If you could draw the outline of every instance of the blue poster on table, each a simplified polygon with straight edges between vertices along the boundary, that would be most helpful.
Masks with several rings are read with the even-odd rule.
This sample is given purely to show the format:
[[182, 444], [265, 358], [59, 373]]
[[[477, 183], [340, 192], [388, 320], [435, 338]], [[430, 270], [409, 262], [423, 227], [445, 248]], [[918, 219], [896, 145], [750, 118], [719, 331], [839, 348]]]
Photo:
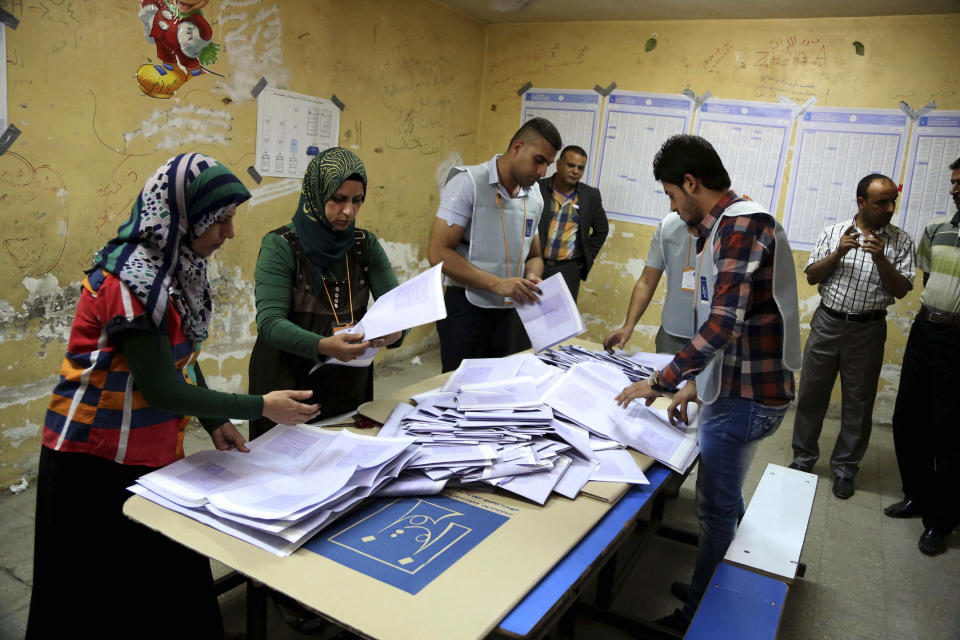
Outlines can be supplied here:
[[449, 498], [437, 496], [428, 498], [413, 497], [375, 500], [320, 534], [303, 547], [371, 577], [413, 594], [418, 592], [508, 520], [506, 516]]

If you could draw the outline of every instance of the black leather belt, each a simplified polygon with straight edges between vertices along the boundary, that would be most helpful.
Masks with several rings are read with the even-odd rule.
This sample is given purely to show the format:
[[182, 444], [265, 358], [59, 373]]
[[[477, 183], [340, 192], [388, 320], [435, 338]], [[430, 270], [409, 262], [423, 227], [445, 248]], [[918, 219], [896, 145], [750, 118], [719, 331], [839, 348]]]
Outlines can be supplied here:
[[919, 313], [919, 317], [934, 323], [960, 328], [960, 316], [946, 314], [939, 312], [929, 310], [927, 307], [922, 306]]
[[563, 264], [571, 262], [578, 262], [580, 258], [569, 258], [571, 259], [555, 260], [547, 259], [543, 259], [544, 264], [548, 266], [554, 266]]
[[858, 314], [842, 312], [833, 309], [821, 304], [820, 309], [830, 316], [850, 322], [868, 322], [883, 319], [887, 314], [887, 310], [877, 310]]

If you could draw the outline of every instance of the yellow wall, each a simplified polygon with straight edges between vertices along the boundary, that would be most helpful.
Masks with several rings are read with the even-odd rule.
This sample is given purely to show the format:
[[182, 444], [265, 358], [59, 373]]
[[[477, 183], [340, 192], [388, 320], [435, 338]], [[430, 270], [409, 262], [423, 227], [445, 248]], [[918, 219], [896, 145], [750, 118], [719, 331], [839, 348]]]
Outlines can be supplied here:
[[[247, 92], [262, 75], [274, 86], [325, 98], [334, 92], [347, 106], [341, 117], [341, 144], [353, 148], [366, 163], [371, 182], [359, 223], [381, 236], [400, 277], [423, 269], [428, 227], [437, 204], [437, 182], [454, 162], [480, 162], [502, 148], [519, 123], [520, 101], [515, 90], [529, 80], [537, 87], [587, 88], [616, 81], [621, 89], [674, 93], [687, 86], [723, 97], [771, 101], [781, 92], [800, 102], [812, 91], [823, 105], [894, 107], [901, 98], [916, 107], [935, 97], [942, 108], [960, 108], [959, 83], [952, 69], [959, 16], [830, 20], [657, 22], [486, 26], [424, 0], [388, 1], [263, 0], [249, 6], [242, 0], [214, 0], [203, 10], [224, 50], [213, 69], [227, 78], [207, 76], [192, 80], [170, 101], [141, 96], [134, 77], [138, 65], [156, 60], [154, 47], [145, 41], [134, 3], [111, 0], [35, 3], [0, 0], [22, 22], [16, 31], [7, 30], [8, 120], [24, 132], [0, 162], [0, 361], [0, 465], [0, 487], [34, 475], [43, 414], [63, 355], [84, 268], [126, 215], [145, 178], [170, 155], [194, 149], [224, 161], [254, 191], [254, 200], [239, 211], [238, 237], [217, 253], [209, 271], [215, 294], [215, 321], [201, 361], [211, 387], [239, 391], [244, 388], [247, 357], [255, 335], [252, 274], [261, 235], [289, 220], [298, 200], [295, 190], [270, 177], [258, 186], [245, 174], [255, 155], [256, 105]], [[632, 283], [642, 268], [652, 228], [615, 221], [609, 241], [581, 295], [581, 306], [593, 340], [621, 322]], [[917, 305], [914, 293], [893, 309], [884, 380], [895, 381], [906, 330]], [[407, 357], [437, 343], [432, 329], [418, 329], [394, 357]], [[633, 339], [633, 347], [650, 349], [660, 310], [652, 306]], [[795, 63], [790, 38], [821, 42], [824, 52], [806, 49], [807, 63]], [[786, 66], [758, 67], [759, 52], [780, 46]], [[816, 304], [812, 287], [800, 286], [806, 319]], [[643, 43], [656, 31], [658, 48], [644, 54]], [[880, 391], [887, 406], [895, 391], [888, 382]], [[866, 56], [854, 56], [852, 40], [864, 42]]]
[[[84, 268], [125, 217], [146, 178], [172, 154], [197, 150], [225, 162], [255, 194], [257, 204], [242, 206], [237, 218], [238, 237], [216, 254], [209, 270], [215, 293], [215, 322], [201, 362], [211, 387], [244, 391], [248, 354], [256, 334], [252, 278], [261, 235], [289, 220], [297, 204], [299, 185], [284, 191], [282, 181], [269, 177], [257, 186], [245, 171], [254, 161], [257, 109], [248, 92], [262, 75], [274, 86], [325, 98], [334, 93], [347, 105], [340, 118], [340, 143], [354, 149], [366, 163], [370, 182], [359, 222], [382, 238], [399, 276], [408, 277], [427, 266], [423, 245], [437, 200], [437, 175], [462, 158], [474, 158], [481, 87], [484, 31], [482, 25], [428, 2], [268, 0], [253, 5], [235, 0], [212, 0], [203, 12], [224, 48], [212, 69], [227, 77], [206, 76], [189, 81], [173, 100], [158, 100], [141, 95], [135, 76], [138, 65], [156, 60], [154, 46], [145, 41], [135, 2], [98, 0], [89, 2], [3, 3], [21, 21], [17, 31], [7, 30], [9, 120], [23, 132], [9, 152], [0, 157], [0, 358], [0, 471], [0, 487], [34, 475], [43, 415], [63, 357]], [[385, 356], [409, 357], [436, 342], [435, 332], [426, 328], [413, 332], [400, 352], [385, 352]]]
[[[720, 98], [773, 101], [782, 94], [799, 103], [816, 94], [820, 106], [895, 108], [902, 99], [916, 109], [934, 98], [941, 109], [960, 109], [960, 76], [954, 71], [960, 48], [956, 43], [960, 15], [842, 19], [772, 20], [714, 20], [491, 25], [488, 29], [479, 143], [482, 158], [498, 151], [518, 125], [521, 103], [515, 91], [528, 81], [538, 88], [590, 89], [616, 82], [618, 90], [680, 93], [688, 87], [701, 96], [707, 89]], [[643, 267], [654, 227], [613, 220], [609, 238], [580, 294], [579, 305], [591, 340], [600, 341], [610, 329], [621, 327], [632, 288]], [[890, 309], [885, 360], [875, 412], [875, 422], [890, 421], [906, 336], [919, 304], [918, 288]], [[628, 349], [653, 350], [664, 292], [664, 278], [651, 306], [638, 325]], [[804, 338], [819, 297], [802, 274], [809, 252], [795, 250]], [[658, 44], [651, 52], [644, 52], [646, 40], [655, 36]], [[855, 55], [854, 40], [864, 44], [865, 56]], [[776, 215], [782, 219], [783, 200]]]

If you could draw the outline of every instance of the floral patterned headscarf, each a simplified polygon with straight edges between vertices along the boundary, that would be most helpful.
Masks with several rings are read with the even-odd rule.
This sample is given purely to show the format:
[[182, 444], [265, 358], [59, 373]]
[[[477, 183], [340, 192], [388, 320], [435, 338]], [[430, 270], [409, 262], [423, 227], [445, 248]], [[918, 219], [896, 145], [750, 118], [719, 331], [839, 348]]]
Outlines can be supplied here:
[[206, 274], [206, 259], [193, 252], [190, 244], [212, 225], [224, 219], [229, 209], [248, 200], [252, 196], [235, 175], [214, 159], [197, 152], [172, 157], [147, 181], [132, 209], [130, 217], [118, 230], [117, 236], [95, 255], [93, 269], [100, 268], [118, 277], [141, 302], [154, 326], [163, 330], [170, 302], [180, 314], [184, 336], [196, 343], [205, 341], [212, 306], [209, 285]]
[[367, 176], [363, 162], [350, 150], [338, 146], [324, 151], [312, 159], [308, 166], [303, 180], [300, 201], [293, 219], [294, 227], [301, 244], [314, 267], [318, 269], [343, 258], [354, 243], [354, 224], [341, 231], [335, 230], [325, 216], [325, 205], [341, 185], [352, 176], [360, 176], [366, 192]]

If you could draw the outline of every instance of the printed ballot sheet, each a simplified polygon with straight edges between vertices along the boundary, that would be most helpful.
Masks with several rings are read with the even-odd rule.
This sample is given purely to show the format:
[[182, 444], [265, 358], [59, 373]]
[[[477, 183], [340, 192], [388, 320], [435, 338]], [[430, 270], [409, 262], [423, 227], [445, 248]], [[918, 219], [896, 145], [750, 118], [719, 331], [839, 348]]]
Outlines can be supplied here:
[[255, 167], [261, 175], [266, 176], [301, 179], [312, 156], [338, 144], [340, 110], [329, 100], [266, 86], [257, 98], [258, 110], [256, 156]]
[[[368, 340], [384, 336], [394, 332], [433, 322], [446, 317], [446, 310], [443, 298], [442, 279], [442, 262], [394, 288], [380, 297], [370, 306], [362, 319], [354, 326], [345, 330], [349, 334], [364, 334], [364, 339]], [[324, 362], [357, 367], [369, 366], [379, 349], [369, 348], [357, 359], [346, 363], [329, 356]]]
[[803, 114], [798, 126], [785, 206], [784, 225], [792, 248], [796, 250], [810, 250], [814, 248], [819, 234], [824, 227], [849, 218], [857, 211], [855, 190], [859, 179], [871, 173], [880, 173], [898, 182], [907, 140], [908, 117], [898, 110], [882, 109], [858, 109], [827, 107], [812, 107]]
[[960, 111], [949, 111], [920, 117], [914, 124], [910, 140], [906, 172], [900, 201], [899, 226], [909, 233], [915, 242], [919, 242], [919, 235], [926, 225], [950, 218], [956, 209], [949, 194], [951, 170], [947, 167], [960, 155]]
[[593, 160], [595, 156], [594, 150], [598, 132], [601, 103], [601, 95], [591, 90], [532, 89], [524, 93], [521, 117], [521, 125], [535, 117], [544, 117], [553, 123], [560, 133], [564, 146], [578, 145], [588, 152], [588, 160], [582, 179], [585, 183], [592, 185]]
[[693, 112], [693, 102], [685, 96], [679, 95], [614, 91], [608, 98], [597, 155], [598, 159], [596, 183], [603, 196], [604, 205], [608, 218], [625, 221], [655, 225], [671, 210], [660, 183], [653, 179], [652, 162], [655, 154], [669, 136], [688, 132]]
[[542, 291], [539, 303], [517, 304], [516, 308], [533, 348], [537, 352], [547, 349], [568, 339], [584, 333], [586, 329], [575, 302], [561, 274], [557, 273], [543, 281], [538, 286]]
[[782, 104], [734, 100], [710, 99], [702, 106], [694, 124], [694, 133], [707, 139], [718, 152], [731, 178], [732, 188], [740, 194], [748, 196], [772, 212], [776, 211], [780, 195], [788, 148], [793, 125], [793, 108]]

